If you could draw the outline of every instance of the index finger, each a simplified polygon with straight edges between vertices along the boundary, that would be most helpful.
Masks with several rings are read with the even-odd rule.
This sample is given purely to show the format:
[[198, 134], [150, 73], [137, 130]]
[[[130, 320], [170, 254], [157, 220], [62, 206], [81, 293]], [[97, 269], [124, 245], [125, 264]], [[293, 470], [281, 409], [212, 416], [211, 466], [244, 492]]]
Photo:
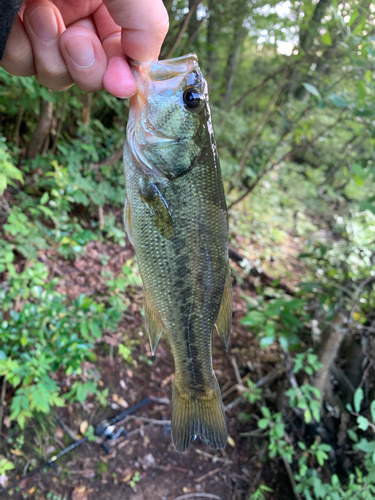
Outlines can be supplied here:
[[103, 0], [107, 8], [114, 20], [122, 29], [122, 47], [126, 55], [132, 59], [142, 62], [157, 58], [160, 52], [161, 46], [168, 30], [169, 26], [168, 14], [162, 0]]

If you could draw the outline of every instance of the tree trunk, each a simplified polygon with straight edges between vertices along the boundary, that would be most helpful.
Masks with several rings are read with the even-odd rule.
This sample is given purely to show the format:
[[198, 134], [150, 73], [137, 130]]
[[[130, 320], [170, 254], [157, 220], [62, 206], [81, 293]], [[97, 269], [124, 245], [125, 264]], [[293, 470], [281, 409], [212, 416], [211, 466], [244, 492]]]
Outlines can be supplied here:
[[215, 0], [210, 0], [209, 9], [209, 17], [207, 29], [207, 59], [208, 63], [207, 74], [207, 79], [212, 81], [214, 73], [216, 64], [217, 52], [215, 49], [215, 45], [217, 32], [217, 9], [216, 11], [217, 4]]
[[235, 41], [232, 49], [229, 55], [227, 64], [227, 68], [225, 78], [225, 84], [226, 88], [224, 100], [224, 105], [230, 104], [229, 103], [233, 87], [235, 77], [235, 73], [238, 62], [240, 52], [247, 30], [241, 26], [236, 35]]
[[194, 43], [196, 38], [196, 35], [198, 32], [200, 24], [197, 17], [197, 7], [194, 6], [196, 0], [189, 0], [189, 11], [193, 9], [193, 13], [191, 17], [190, 21], [188, 25], [188, 33], [190, 44], [189, 50], [193, 52], [196, 51], [196, 43]]
[[53, 112], [53, 102], [41, 99], [39, 120], [27, 147], [26, 154], [26, 159], [34, 159], [41, 151], [46, 139], [50, 132], [52, 122]]
[[188, 27], [190, 21], [198, 6], [201, 1], [202, 0], [194, 0], [191, 5], [187, 14], [183, 22], [176, 38], [171, 48], [166, 55], [162, 54], [162, 58], [167, 58], [165, 59], [171, 58], [178, 47], [185, 32]]

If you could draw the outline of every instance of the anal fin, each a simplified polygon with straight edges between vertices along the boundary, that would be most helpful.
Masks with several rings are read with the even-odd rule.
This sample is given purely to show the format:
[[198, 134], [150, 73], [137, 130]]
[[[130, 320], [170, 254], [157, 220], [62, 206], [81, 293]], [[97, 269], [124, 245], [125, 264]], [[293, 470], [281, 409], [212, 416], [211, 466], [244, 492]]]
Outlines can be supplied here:
[[232, 308], [232, 294], [231, 275], [229, 266], [228, 262], [226, 273], [226, 278], [224, 291], [218, 317], [215, 324], [216, 329], [222, 341], [224, 347], [227, 352], [228, 348], [231, 328]]
[[144, 305], [145, 317], [146, 325], [149, 336], [150, 344], [152, 353], [154, 356], [156, 349], [157, 345], [164, 330], [164, 327], [159, 317], [152, 306], [149, 302], [146, 295], [144, 297]]

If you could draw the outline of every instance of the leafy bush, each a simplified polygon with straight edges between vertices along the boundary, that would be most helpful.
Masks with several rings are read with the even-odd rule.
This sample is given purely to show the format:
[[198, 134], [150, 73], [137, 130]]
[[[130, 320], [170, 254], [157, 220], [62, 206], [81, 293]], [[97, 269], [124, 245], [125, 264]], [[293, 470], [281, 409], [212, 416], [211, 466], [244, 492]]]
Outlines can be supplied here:
[[[15, 395], [11, 404], [11, 420], [16, 420], [22, 428], [25, 424], [26, 419], [38, 413], [49, 413], [51, 406], [62, 406], [66, 398], [83, 402], [89, 393], [99, 393], [96, 387], [97, 378], [94, 372], [88, 374], [89, 380], [82, 378], [81, 364], [85, 361], [95, 361], [94, 347], [96, 342], [100, 341], [103, 331], [115, 330], [122, 315], [116, 308], [112, 308], [82, 295], [73, 301], [69, 301], [66, 296], [53, 290], [56, 280], [52, 280], [48, 285], [43, 282], [48, 276], [47, 270], [40, 262], [31, 268], [18, 275], [10, 266], [10, 295], [3, 289], [0, 299], [0, 309], [7, 310], [7, 320], [0, 312], [0, 337], [2, 341], [0, 349], [0, 375], [4, 376], [15, 389]], [[70, 392], [65, 395], [57, 382], [58, 373], [73, 376], [76, 380]], [[20, 310], [15, 305], [17, 296], [28, 300]]]

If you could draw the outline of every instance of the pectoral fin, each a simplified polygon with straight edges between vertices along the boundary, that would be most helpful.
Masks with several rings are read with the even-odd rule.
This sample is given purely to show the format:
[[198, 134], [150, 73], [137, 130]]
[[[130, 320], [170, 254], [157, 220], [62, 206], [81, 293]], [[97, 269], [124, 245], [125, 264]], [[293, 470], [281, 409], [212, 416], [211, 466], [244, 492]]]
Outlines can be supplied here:
[[128, 198], [127, 197], [125, 201], [124, 216], [124, 223], [126, 231], [126, 232], [131, 243], [132, 245], [133, 243], [132, 226], [131, 211], [130, 204], [128, 200]]
[[173, 238], [173, 230], [172, 219], [167, 202], [166, 202], [157, 185], [152, 182], [146, 182], [141, 178], [140, 190], [140, 194], [148, 209], [150, 215], [158, 231], [164, 238], [169, 239]]
[[231, 328], [232, 308], [232, 293], [231, 278], [230, 269], [228, 263], [226, 274], [226, 281], [221, 304], [219, 312], [218, 317], [215, 324], [217, 331], [222, 341], [224, 347], [227, 352], [228, 348]]
[[155, 354], [156, 348], [160, 338], [164, 330], [164, 327], [160, 319], [156, 313], [145, 294], [144, 299], [144, 306], [146, 326], [148, 331], [151, 349], [153, 355]]

